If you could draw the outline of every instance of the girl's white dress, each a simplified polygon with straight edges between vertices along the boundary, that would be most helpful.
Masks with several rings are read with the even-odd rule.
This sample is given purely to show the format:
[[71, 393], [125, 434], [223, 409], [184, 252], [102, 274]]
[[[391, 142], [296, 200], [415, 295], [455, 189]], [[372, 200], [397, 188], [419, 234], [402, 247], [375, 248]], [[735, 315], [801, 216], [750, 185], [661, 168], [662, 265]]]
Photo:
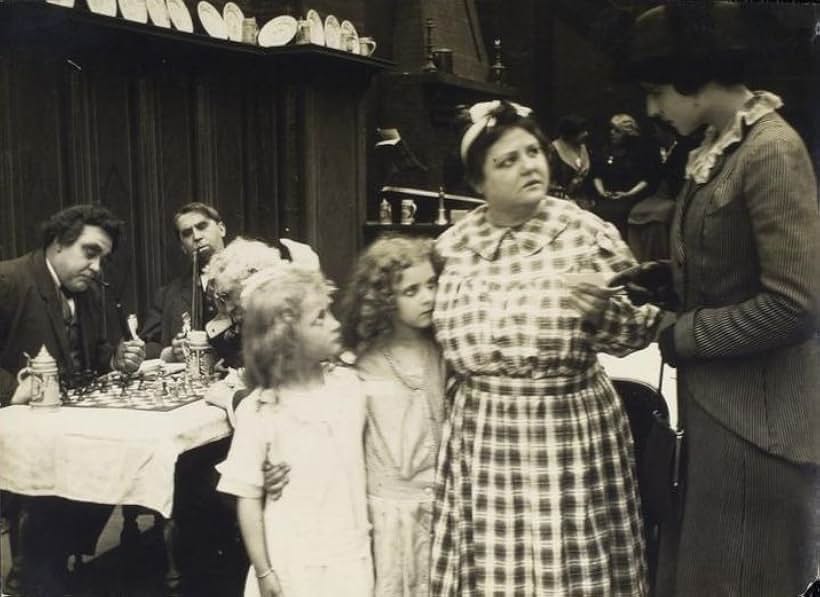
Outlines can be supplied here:
[[376, 578], [376, 596], [381, 597], [423, 597], [428, 596], [431, 525], [434, 490], [435, 463], [443, 425], [445, 374], [443, 359], [434, 343], [430, 340], [423, 371], [413, 372], [392, 361], [390, 355], [377, 347], [363, 355], [356, 364], [368, 401], [368, 421], [365, 438], [369, 509], [373, 530], [373, 549]]
[[[237, 425], [227, 459], [217, 467], [221, 474], [218, 490], [241, 497], [260, 497], [264, 495], [262, 467], [266, 459], [272, 463], [285, 462], [290, 466], [289, 480], [279, 500], [265, 500], [264, 517], [266, 545], [271, 563], [287, 597], [370, 597], [373, 593], [373, 574], [367, 506], [364, 457], [362, 436], [366, 417], [366, 401], [357, 376], [351, 369], [337, 367], [326, 373], [325, 385], [317, 390], [300, 393], [288, 392], [276, 398], [272, 390], [256, 390], [244, 400], [237, 410]], [[253, 568], [247, 578], [244, 597], [257, 597], [260, 592]]]

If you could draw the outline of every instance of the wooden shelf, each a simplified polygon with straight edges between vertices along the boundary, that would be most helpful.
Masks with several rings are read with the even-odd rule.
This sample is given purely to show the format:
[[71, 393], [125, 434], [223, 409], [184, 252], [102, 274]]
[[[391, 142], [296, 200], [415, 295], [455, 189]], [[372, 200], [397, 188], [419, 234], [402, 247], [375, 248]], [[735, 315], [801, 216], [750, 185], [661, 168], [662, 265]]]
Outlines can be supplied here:
[[452, 224], [441, 225], [425, 222], [408, 225], [404, 225], [396, 223], [388, 224], [382, 224], [378, 222], [367, 221], [363, 226], [362, 234], [365, 245], [369, 245], [381, 235], [387, 233], [396, 233], [408, 236], [434, 238], [449, 228]]
[[479, 96], [509, 98], [517, 96], [518, 92], [517, 88], [469, 79], [450, 73], [438, 71], [430, 72], [409, 72], [389, 73], [387, 76], [433, 88], [442, 88], [452, 92], [462, 92], [472, 97]]
[[443, 225], [432, 223], [416, 223], [408, 225], [396, 223], [386, 224], [368, 221], [364, 224], [364, 228], [368, 230], [383, 231], [399, 231], [397, 232], [412, 230], [434, 232], [440, 232], [445, 230], [451, 226], [450, 223]]
[[195, 11], [191, 11], [195, 29], [193, 34], [146, 24], [129, 21], [121, 17], [110, 17], [89, 12], [78, 0], [74, 8], [69, 8], [47, 3], [43, 0], [0, 0], [0, 40], [13, 43], [41, 43], [60, 47], [73, 52], [124, 52], [124, 60], [139, 57], [145, 62], [151, 62], [155, 58], [183, 57], [188, 56], [197, 60], [259, 60], [269, 64], [293, 65], [299, 68], [319, 67], [324, 69], [351, 68], [362, 70], [370, 74], [393, 67], [393, 62], [374, 57], [367, 57], [321, 46], [307, 44], [268, 48], [209, 37], [201, 28]]

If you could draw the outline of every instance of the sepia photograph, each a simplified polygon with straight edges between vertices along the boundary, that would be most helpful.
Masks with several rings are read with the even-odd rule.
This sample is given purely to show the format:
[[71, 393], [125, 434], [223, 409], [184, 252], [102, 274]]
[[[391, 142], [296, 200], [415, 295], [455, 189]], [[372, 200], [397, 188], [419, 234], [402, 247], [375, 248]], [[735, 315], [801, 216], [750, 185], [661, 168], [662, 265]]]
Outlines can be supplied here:
[[696, 0], [0, 0], [0, 597], [820, 597], [820, 2]]

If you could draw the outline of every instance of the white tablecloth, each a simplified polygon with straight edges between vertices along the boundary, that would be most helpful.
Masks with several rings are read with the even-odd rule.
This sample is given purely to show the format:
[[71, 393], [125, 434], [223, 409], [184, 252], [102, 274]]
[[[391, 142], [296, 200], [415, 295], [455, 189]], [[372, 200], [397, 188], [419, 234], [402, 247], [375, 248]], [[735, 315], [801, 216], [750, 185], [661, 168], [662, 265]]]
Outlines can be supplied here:
[[170, 518], [173, 502], [175, 464], [180, 453], [228, 436], [231, 430], [224, 411], [201, 400], [170, 411], [162, 412], [74, 407], [63, 407], [53, 410], [23, 406], [12, 406], [0, 409], [0, 489], [33, 496], [53, 495], [75, 500], [115, 505], [126, 504], [146, 506]]

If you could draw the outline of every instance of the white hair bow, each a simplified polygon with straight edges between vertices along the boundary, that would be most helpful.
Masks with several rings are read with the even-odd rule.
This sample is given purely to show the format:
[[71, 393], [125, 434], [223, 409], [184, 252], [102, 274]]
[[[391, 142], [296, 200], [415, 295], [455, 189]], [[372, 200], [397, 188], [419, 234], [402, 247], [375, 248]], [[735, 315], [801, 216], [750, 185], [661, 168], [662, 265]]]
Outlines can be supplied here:
[[472, 123], [468, 128], [463, 135], [460, 147], [460, 154], [462, 162], [466, 162], [466, 156], [470, 146], [478, 138], [479, 134], [487, 128], [493, 127], [496, 123], [496, 117], [502, 110], [504, 105], [512, 107], [517, 115], [523, 118], [530, 116], [532, 109], [514, 102], [502, 102], [502, 100], [494, 100], [490, 101], [475, 103], [468, 111]]

